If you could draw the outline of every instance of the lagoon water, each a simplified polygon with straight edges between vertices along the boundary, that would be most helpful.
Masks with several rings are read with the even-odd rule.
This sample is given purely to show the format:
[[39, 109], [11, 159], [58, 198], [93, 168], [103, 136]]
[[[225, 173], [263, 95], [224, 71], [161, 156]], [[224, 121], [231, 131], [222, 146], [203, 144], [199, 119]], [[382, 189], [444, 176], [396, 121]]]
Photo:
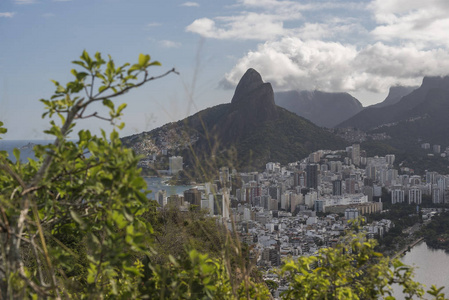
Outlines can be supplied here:
[[151, 199], [155, 199], [155, 194], [160, 190], [166, 190], [167, 192], [167, 196], [169, 196], [177, 194], [183, 194], [184, 191], [191, 188], [193, 186], [177, 186], [167, 185], [166, 182], [171, 178], [167, 177], [145, 177], [144, 179], [146, 180], [148, 189], [151, 190], [151, 194], [149, 194], [149, 198]]
[[[400, 260], [404, 263], [415, 267], [415, 275], [414, 280], [420, 282], [426, 286], [425, 290], [429, 289], [433, 283], [438, 287], [445, 286], [444, 291], [446, 298], [449, 297], [449, 254], [442, 250], [436, 250], [429, 248], [425, 242], [421, 242], [404, 255]], [[402, 295], [401, 290], [398, 286], [393, 288], [396, 299], [405, 299]], [[426, 299], [430, 299], [428, 293], [424, 298]]]

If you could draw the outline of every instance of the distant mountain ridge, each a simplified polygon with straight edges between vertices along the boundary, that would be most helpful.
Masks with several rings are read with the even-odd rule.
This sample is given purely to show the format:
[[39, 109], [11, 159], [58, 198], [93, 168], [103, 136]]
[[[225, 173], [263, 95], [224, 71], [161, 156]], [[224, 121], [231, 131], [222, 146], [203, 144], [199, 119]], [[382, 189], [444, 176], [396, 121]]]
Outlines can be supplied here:
[[402, 97], [399, 101], [394, 104], [387, 106], [376, 107], [372, 106], [367, 108], [345, 121], [336, 126], [339, 127], [356, 127], [366, 131], [381, 126], [386, 126], [390, 124], [405, 120], [422, 115], [422, 111], [413, 110], [420, 104], [425, 103], [429, 100], [428, 95], [431, 90], [439, 90], [443, 92], [449, 92], [449, 76], [444, 77], [424, 77], [422, 84], [420, 87], [414, 90], [409, 94]]
[[395, 104], [400, 101], [403, 97], [409, 94], [416, 89], [420, 87], [417, 86], [394, 86], [390, 87], [389, 92], [387, 96], [384, 101], [381, 102], [370, 106], [368, 107], [377, 107], [375, 108], [383, 107]]
[[309, 120], [315, 124], [322, 127], [332, 128], [347, 119], [353, 116], [363, 110], [362, 104], [354, 97], [347, 93], [330, 93], [314, 90], [316, 91], [294, 91], [280, 92], [275, 94], [275, 100], [276, 104]]
[[259, 73], [253, 69], [249, 69], [243, 76], [237, 87], [231, 103], [218, 105], [199, 112], [180, 121], [167, 124], [151, 131], [123, 138], [123, 145], [134, 148], [139, 154], [147, 155], [167, 149], [173, 154], [183, 155], [186, 165], [192, 166], [202, 161], [207, 162], [212, 158], [220, 160], [229, 165], [231, 159], [234, 167], [245, 169], [262, 169], [268, 161], [275, 161], [286, 163], [296, 161], [304, 158], [310, 153], [319, 149], [343, 149], [347, 143], [331, 133], [300, 117], [280, 107], [275, 105], [273, 90], [270, 83], [264, 83]]

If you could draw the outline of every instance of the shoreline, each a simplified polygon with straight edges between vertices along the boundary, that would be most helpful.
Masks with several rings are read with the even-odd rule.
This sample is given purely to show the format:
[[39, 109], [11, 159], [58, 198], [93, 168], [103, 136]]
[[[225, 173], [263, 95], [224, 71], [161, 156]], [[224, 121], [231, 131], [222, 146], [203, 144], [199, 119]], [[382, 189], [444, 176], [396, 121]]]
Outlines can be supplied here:
[[408, 251], [410, 250], [415, 246], [424, 240], [424, 237], [421, 237], [409, 243], [403, 248], [397, 252], [392, 256], [389, 258], [394, 259], [395, 259], [403, 255]]

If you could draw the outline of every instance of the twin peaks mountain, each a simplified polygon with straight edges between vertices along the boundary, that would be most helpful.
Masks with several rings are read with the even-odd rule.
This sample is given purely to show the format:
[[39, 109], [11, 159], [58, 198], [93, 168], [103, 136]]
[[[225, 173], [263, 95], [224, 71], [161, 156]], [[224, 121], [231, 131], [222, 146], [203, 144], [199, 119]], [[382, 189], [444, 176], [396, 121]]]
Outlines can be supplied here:
[[199, 163], [208, 161], [212, 158], [222, 161], [222, 165], [226, 165], [248, 170], [263, 168], [268, 161], [277, 161], [284, 163], [296, 161], [305, 157], [310, 153], [319, 149], [342, 149], [346, 145], [341, 139], [309, 121], [276, 105], [274, 101], [274, 93], [270, 83], [264, 83], [259, 73], [253, 69], [249, 69], [241, 79], [237, 86], [231, 103], [218, 105], [201, 111], [183, 120], [167, 124], [151, 131], [123, 138], [123, 142], [126, 146], [134, 148], [136, 152], [145, 155], [157, 154], [166, 149], [172, 154], [183, 155], [186, 167], [195, 166]]

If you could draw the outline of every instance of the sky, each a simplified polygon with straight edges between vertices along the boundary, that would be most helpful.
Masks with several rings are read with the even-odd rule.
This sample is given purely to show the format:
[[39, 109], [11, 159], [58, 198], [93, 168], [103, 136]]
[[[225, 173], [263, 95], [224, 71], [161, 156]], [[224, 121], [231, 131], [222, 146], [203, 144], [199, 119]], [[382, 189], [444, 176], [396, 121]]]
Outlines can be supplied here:
[[[119, 98], [115, 102], [128, 104], [122, 119], [126, 124], [120, 135], [125, 136], [151, 130], [166, 123], [176, 121], [205, 108], [230, 101], [237, 83], [248, 68], [255, 68], [262, 76], [264, 81], [271, 83], [275, 92], [290, 90], [318, 90], [330, 92], [347, 92], [354, 96], [365, 106], [383, 101], [392, 85], [420, 86], [423, 76], [446, 76], [449, 72], [449, 0], [366, 0], [356, 1], [334, 0], [297, 1], [279, 0], [201, 0], [195, 1], [167, 0], [0, 0], [0, 119], [9, 130], [3, 139], [48, 139], [43, 131], [48, 128], [48, 119], [42, 119], [43, 106], [39, 99], [49, 99], [55, 90], [51, 79], [64, 83], [71, 80], [70, 70], [77, 67], [70, 63], [79, 57], [84, 49], [92, 54], [98, 51], [104, 55], [111, 54], [116, 64], [136, 61], [140, 53], [149, 54], [163, 66], [150, 69], [154, 76], [173, 68], [180, 72], [150, 83]], [[87, 119], [78, 122], [79, 128], [88, 128], [97, 134], [101, 127], [108, 131], [112, 128], [108, 122], [97, 119]], [[101, 107], [93, 107], [101, 114]]]

